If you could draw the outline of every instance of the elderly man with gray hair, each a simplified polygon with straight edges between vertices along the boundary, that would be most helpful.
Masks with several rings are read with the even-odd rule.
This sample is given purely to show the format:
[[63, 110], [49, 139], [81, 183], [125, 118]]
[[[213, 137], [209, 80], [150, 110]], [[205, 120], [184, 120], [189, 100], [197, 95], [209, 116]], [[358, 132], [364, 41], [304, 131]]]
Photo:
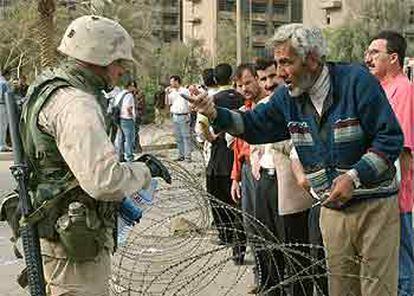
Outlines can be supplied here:
[[267, 104], [260, 105], [252, 111], [241, 114], [215, 106], [211, 98], [201, 95], [192, 99], [194, 107], [209, 118], [216, 129], [226, 131], [253, 144], [260, 144], [292, 139], [294, 145], [316, 199], [323, 205], [321, 209], [320, 226], [328, 258], [330, 295], [397, 295], [397, 280], [399, 229], [399, 219], [397, 197], [398, 188], [395, 178], [395, 168], [393, 164], [401, 152], [403, 144], [402, 131], [379, 83], [367, 69], [359, 65], [326, 62], [326, 44], [320, 30], [306, 27], [300, 24], [290, 24], [278, 28], [272, 41], [274, 57], [278, 64], [279, 75], [284, 79], [287, 87], [279, 89]]

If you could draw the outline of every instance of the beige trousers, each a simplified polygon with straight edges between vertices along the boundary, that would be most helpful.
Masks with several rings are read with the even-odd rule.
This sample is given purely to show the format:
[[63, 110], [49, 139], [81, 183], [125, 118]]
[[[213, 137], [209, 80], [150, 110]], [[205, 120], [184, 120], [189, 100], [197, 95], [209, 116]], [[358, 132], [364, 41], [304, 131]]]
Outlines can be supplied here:
[[397, 196], [389, 198], [375, 199], [363, 201], [344, 210], [338, 211], [322, 207], [320, 219], [320, 226], [325, 247], [327, 251], [327, 260], [329, 271], [329, 290], [330, 296], [392, 296], [397, 295], [398, 271], [398, 255], [400, 236], [400, 223]]
[[109, 295], [109, 279], [111, 270], [110, 259], [111, 259], [110, 252], [105, 248], [94, 260], [79, 262], [75, 262], [65, 258], [59, 258], [43, 255], [43, 261], [47, 295], [56, 296], [105, 296]]

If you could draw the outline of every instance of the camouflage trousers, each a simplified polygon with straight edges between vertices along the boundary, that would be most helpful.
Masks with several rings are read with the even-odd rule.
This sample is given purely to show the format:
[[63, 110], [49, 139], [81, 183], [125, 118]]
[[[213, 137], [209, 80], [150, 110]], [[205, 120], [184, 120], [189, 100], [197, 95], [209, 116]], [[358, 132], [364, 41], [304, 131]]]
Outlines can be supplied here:
[[109, 280], [111, 272], [111, 255], [109, 250], [105, 248], [92, 260], [77, 262], [66, 258], [63, 248], [59, 243], [55, 243], [44, 240], [41, 240], [42, 254], [46, 284], [46, 289], [47, 295], [56, 296], [105, 296], [109, 295]]

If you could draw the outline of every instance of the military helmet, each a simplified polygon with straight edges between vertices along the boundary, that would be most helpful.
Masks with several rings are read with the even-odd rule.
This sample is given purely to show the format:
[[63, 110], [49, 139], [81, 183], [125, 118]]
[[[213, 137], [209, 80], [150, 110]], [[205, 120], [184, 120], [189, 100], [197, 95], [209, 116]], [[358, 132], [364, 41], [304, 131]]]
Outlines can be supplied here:
[[57, 50], [69, 57], [92, 64], [102, 66], [106, 66], [117, 60], [125, 60], [134, 61], [132, 54], [132, 50], [134, 46], [133, 40], [126, 30], [118, 23], [113, 20], [100, 16], [90, 15], [86, 15], [73, 20], [66, 30], [66, 31]]

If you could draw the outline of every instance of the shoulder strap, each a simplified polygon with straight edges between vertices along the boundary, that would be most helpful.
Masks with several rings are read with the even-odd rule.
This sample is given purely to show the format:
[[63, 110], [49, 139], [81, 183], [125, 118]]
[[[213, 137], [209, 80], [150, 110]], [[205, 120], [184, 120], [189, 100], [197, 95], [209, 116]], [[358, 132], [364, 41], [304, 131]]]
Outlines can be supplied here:
[[124, 99], [126, 95], [130, 93], [130, 91], [128, 91], [124, 92], [124, 93], [119, 101], [116, 105], [119, 109], [122, 105]]
[[27, 217], [22, 217], [20, 221], [19, 220], [20, 228], [29, 224], [32, 225], [36, 223], [45, 218], [48, 214], [50, 209], [54, 208], [55, 207], [61, 202], [63, 198], [65, 198], [67, 193], [75, 189], [79, 188], [79, 183], [75, 180], [71, 182], [70, 182], [68, 186], [65, 189], [65, 190], [60, 193], [54, 198], [47, 201], [44, 201], [40, 207], [39, 207]]

